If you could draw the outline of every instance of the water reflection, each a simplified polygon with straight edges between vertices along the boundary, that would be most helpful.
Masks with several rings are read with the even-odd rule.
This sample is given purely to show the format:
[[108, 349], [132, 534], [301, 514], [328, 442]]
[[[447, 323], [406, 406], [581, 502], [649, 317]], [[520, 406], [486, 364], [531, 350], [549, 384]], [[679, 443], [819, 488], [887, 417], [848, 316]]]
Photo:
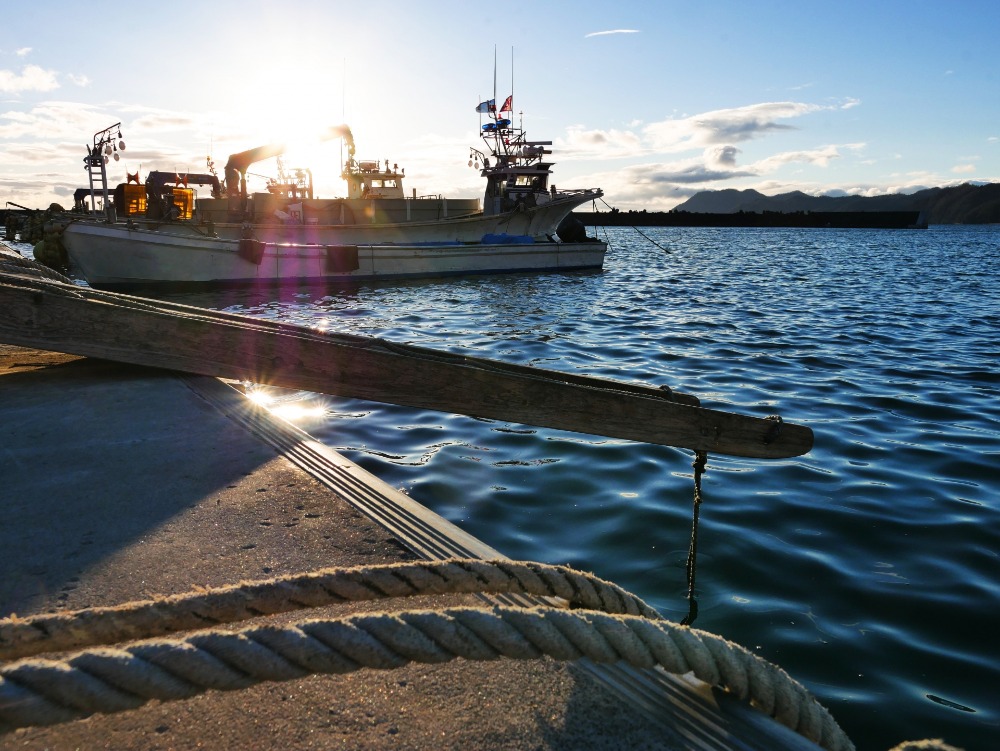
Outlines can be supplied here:
[[[907, 738], [938, 736], [974, 748], [1000, 724], [1000, 712], [990, 698], [1000, 677], [1000, 659], [991, 640], [1000, 629], [1000, 477], [1000, 388], [995, 335], [1000, 323], [1000, 230], [958, 227], [915, 232], [664, 228], [647, 232], [661, 248], [624, 229], [607, 232], [613, 244], [603, 273], [499, 277], [297, 291], [274, 298], [246, 292], [180, 300], [252, 315], [572, 372], [669, 387], [698, 395], [704, 405], [760, 416], [777, 413], [816, 430], [816, 447], [805, 457], [764, 463], [710, 455], [701, 518], [698, 579], [699, 625], [748, 646], [809, 685], [856, 741], [886, 749]], [[686, 613], [684, 567], [691, 524], [691, 452], [327, 396], [309, 432], [511, 557], [577, 565], [627, 587], [676, 620]]]

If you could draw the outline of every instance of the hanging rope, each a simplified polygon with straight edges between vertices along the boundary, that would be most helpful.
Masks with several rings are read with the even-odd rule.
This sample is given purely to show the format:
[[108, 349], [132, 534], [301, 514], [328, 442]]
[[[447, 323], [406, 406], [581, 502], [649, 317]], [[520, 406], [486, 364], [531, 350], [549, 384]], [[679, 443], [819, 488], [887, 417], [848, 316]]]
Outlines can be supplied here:
[[700, 508], [702, 500], [701, 481], [707, 465], [707, 453], [703, 451], [697, 451], [692, 466], [694, 470], [694, 490], [692, 520], [692, 527], [686, 568], [689, 610], [687, 615], [681, 620], [681, 625], [691, 625], [698, 616], [698, 607], [695, 592], [696, 562]]

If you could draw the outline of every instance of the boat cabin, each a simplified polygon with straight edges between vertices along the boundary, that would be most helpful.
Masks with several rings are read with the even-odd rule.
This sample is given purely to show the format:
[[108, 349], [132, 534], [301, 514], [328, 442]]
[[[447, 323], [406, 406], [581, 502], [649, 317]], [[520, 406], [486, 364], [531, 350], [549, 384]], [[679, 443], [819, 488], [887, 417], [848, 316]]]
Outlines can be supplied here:
[[347, 182], [349, 199], [382, 199], [405, 198], [403, 190], [403, 179], [405, 175], [405, 169], [401, 170], [395, 163], [390, 170], [388, 159], [385, 163], [385, 169], [380, 169], [378, 161], [362, 161], [356, 162], [352, 160], [346, 164], [342, 177]]
[[279, 156], [278, 161], [278, 178], [270, 178], [267, 183], [267, 192], [273, 195], [281, 196], [293, 201], [300, 201], [304, 199], [312, 199], [314, 195], [314, 187], [312, 171], [306, 168], [296, 168], [289, 170], [285, 169]]
[[541, 161], [543, 155], [551, 153], [545, 146], [551, 145], [551, 141], [521, 141], [513, 144], [503, 144], [510, 148], [494, 150], [492, 165], [488, 156], [483, 159], [482, 175], [487, 181], [484, 197], [484, 213], [495, 214], [511, 210], [520, 205], [531, 207], [548, 202], [555, 194], [555, 186], [549, 187], [548, 181], [554, 163]]

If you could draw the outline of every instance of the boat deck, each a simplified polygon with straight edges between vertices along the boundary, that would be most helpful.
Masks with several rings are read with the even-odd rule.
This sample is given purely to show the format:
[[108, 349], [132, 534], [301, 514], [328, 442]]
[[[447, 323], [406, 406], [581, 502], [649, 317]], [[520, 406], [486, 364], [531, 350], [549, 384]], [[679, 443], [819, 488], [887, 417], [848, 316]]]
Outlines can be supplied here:
[[[248, 400], [223, 381], [0, 345], [0, 474], [4, 479], [4, 524], [0, 526], [0, 616], [19, 616], [105, 605], [317, 569], [454, 556], [499, 557], [494, 550]], [[364, 670], [341, 676], [316, 676], [169, 703], [152, 702], [137, 710], [0, 735], [0, 748], [210, 748], [503, 749], [816, 749], [815, 745], [718, 690], [664, 673], [547, 660], [477, 663], [457, 660], [441, 665], [412, 665], [392, 671]], [[469, 594], [403, 603], [405, 608], [482, 603]], [[323, 607], [321, 615], [387, 609], [384, 602]]]

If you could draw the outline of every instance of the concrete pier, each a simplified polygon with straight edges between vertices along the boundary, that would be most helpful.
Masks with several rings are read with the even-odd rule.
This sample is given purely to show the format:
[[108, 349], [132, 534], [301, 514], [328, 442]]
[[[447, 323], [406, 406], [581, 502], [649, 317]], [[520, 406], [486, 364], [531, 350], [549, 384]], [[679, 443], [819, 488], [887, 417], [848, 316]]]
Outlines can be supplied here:
[[[0, 345], [0, 617], [106, 605], [316, 569], [459, 555], [494, 557], [497, 552], [260, 408], [222, 381]], [[0, 749], [332, 749], [685, 749], [818, 748], [717, 689], [666, 674], [545, 661], [454, 662], [265, 684], [237, 692], [211, 692], [186, 701], [149, 704], [137, 710], [46, 727], [21, 729], [0, 737]], [[282, 620], [350, 612], [483, 603], [471, 595], [349, 605], [276, 617]]]

